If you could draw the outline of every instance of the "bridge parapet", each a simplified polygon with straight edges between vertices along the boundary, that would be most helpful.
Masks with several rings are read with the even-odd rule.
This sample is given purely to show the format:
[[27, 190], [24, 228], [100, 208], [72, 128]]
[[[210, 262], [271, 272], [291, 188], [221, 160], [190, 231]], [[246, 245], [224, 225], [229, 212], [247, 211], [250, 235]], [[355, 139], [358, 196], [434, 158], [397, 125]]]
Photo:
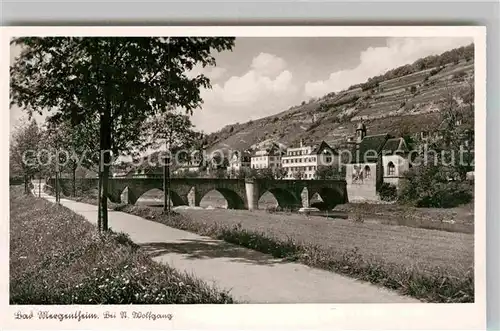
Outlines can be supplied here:
[[[170, 189], [167, 193], [174, 206], [181, 205], [199, 206], [202, 199], [208, 192], [215, 190], [221, 193], [227, 201], [229, 209], [258, 209], [258, 202], [264, 193], [269, 192], [274, 195], [280, 206], [291, 208], [309, 207], [311, 198], [316, 194], [320, 195], [328, 207], [332, 208], [337, 204], [347, 202], [346, 182], [342, 180], [308, 180], [230, 179], [188, 178], [171, 178], [170, 183]], [[124, 178], [109, 178], [108, 183], [108, 198], [114, 202], [122, 202], [133, 204], [146, 192], [152, 189], [164, 190], [162, 178]], [[84, 183], [78, 193], [96, 189], [99, 181], [93, 178], [79, 180]], [[72, 185], [70, 179], [59, 179], [63, 194], [70, 195]], [[51, 179], [49, 185], [54, 186], [55, 180]]]

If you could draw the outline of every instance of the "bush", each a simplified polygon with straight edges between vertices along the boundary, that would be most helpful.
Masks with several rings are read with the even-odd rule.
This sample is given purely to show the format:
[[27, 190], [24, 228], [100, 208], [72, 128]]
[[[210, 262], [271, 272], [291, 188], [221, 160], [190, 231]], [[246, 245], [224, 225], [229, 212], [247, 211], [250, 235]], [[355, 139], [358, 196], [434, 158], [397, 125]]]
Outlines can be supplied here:
[[422, 166], [407, 173], [407, 179], [402, 185], [398, 199], [402, 202], [418, 207], [452, 208], [472, 201], [474, 188], [470, 182], [450, 180], [448, 174], [436, 166]]
[[452, 77], [453, 80], [456, 81], [463, 81], [465, 76], [467, 75], [466, 72], [462, 71], [461, 72], [455, 73]]
[[397, 188], [396, 186], [389, 183], [383, 182], [385, 183], [382, 183], [379, 189], [379, 194], [380, 198], [384, 201], [395, 201], [397, 198]]
[[361, 213], [355, 213], [354, 218], [353, 216], [353, 221], [357, 223], [364, 223], [364, 215]]
[[431, 76], [433, 76], [440, 72], [443, 68], [444, 67], [439, 67], [432, 69], [429, 74]]

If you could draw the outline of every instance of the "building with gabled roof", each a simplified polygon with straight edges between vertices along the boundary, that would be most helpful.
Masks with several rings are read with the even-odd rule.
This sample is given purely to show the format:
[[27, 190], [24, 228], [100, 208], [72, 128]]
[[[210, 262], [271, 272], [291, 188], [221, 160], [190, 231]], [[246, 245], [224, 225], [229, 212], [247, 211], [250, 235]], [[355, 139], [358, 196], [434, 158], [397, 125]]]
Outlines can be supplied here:
[[240, 151], [235, 151], [234, 153], [233, 151], [231, 158], [229, 159], [229, 163], [228, 170], [230, 170], [238, 172], [251, 167], [251, 160], [252, 154], [248, 151], [238, 152]]
[[250, 165], [252, 169], [261, 169], [268, 168], [275, 169], [281, 167], [281, 160], [282, 156], [286, 153], [281, 147], [281, 146], [276, 143], [272, 143], [267, 146], [260, 149], [256, 150], [251, 154]]
[[404, 174], [411, 167], [409, 157], [410, 149], [407, 143], [403, 137], [395, 137], [388, 134], [367, 135], [367, 129], [365, 123], [359, 123], [356, 129], [356, 136], [348, 141], [350, 146], [349, 160], [346, 165], [346, 176], [347, 188], [350, 201], [365, 200], [379, 200], [378, 193], [381, 183], [388, 183], [399, 187]]
[[292, 148], [288, 148], [286, 154], [282, 158], [282, 167], [287, 173], [284, 179], [316, 179], [316, 172], [320, 166], [339, 165], [339, 153], [330, 146], [324, 141], [311, 146], [304, 146], [301, 141], [299, 147]]

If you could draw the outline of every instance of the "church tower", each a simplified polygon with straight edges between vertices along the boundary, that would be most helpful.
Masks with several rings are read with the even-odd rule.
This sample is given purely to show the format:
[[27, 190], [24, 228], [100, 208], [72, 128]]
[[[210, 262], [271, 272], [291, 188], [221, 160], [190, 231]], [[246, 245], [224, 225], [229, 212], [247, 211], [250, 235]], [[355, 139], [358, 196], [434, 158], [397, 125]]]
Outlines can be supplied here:
[[364, 123], [362, 122], [360, 122], [357, 127], [356, 132], [356, 142], [359, 143], [363, 140], [366, 135], [366, 127]]

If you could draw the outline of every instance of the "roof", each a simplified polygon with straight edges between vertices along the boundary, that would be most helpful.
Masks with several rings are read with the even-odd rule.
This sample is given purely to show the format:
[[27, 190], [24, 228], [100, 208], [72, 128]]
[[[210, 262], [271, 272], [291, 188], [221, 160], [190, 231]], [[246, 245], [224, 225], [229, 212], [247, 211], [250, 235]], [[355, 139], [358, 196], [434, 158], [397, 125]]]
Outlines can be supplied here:
[[260, 149], [253, 151], [251, 155], [252, 157], [257, 156], [258, 156], [279, 155], [285, 153], [281, 150], [280, 146], [275, 143], [272, 144], [263, 149]]
[[381, 134], [377, 135], [365, 136], [361, 142], [353, 147], [352, 154], [352, 163], [376, 162], [379, 154], [387, 141], [389, 140], [390, 136], [387, 134]]
[[377, 162], [378, 156], [382, 154], [385, 155], [390, 155], [396, 153], [408, 153], [409, 149], [404, 138], [400, 137], [392, 137], [388, 134], [381, 134], [377, 135], [365, 136], [361, 142], [361, 143], [354, 145], [351, 152], [353, 157], [351, 163]]
[[382, 149], [384, 155], [385, 154], [393, 154], [396, 152], [408, 152], [409, 150], [403, 138], [399, 137], [400, 138], [392, 138], [387, 140]]
[[323, 140], [320, 144], [316, 145], [314, 145], [310, 154], [311, 155], [317, 155], [321, 153], [326, 150], [327, 150], [331, 151], [334, 155], [338, 155], [338, 152], [335, 150], [324, 141]]

